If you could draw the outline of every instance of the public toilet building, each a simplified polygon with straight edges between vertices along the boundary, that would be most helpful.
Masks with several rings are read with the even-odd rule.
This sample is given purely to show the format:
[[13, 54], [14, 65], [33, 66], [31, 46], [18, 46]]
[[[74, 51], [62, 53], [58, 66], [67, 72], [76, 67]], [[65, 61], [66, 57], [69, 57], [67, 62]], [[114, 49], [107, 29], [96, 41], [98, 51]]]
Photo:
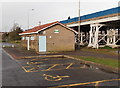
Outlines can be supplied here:
[[33, 49], [34, 49], [38, 52], [42, 52], [57, 51], [74, 51], [75, 49], [75, 34], [78, 34], [78, 32], [73, 29], [70, 28], [57, 21], [58, 22], [55, 22], [51, 23], [38, 26], [23, 32], [18, 35], [21, 35], [22, 36], [22, 40], [21, 41], [22, 45], [28, 49], [28, 50]]

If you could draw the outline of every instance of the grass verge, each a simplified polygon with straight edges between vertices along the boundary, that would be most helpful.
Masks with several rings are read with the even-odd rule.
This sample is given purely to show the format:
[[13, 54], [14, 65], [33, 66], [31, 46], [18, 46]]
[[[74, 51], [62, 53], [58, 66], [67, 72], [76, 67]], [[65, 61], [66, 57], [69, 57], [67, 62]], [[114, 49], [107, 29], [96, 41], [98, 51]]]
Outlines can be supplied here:
[[107, 58], [102, 58], [88, 57], [78, 56], [74, 56], [72, 57], [78, 58], [84, 60], [93, 62], [105, 65], [114, 67], [115, 68], [119, 68], [120, 67], [119, 64], [120, 61], [115, 59], [116, 60]]
[[83, 51], [92, 52], [104, 54], [114, 55], [118, 55], [118, 51], [117, 53], [118, 49], [119, 48], [114, 49], [107, 47], [103, 48], [95, 49], [85, 47], [81, 49]]

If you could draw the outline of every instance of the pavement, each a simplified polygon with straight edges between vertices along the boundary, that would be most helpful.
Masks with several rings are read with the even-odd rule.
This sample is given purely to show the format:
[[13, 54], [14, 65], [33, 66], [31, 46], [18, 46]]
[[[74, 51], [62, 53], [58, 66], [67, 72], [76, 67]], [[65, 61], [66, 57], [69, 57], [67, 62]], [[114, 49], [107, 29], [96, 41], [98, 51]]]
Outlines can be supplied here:
[[[5, 86], [40, 86], [48, 88], [50, 87], [53, 88], [69, 88], [67, 87], [73, 88], [77, 86], [79, 88], [82, 86], [89, 87], [93, 86], [94, 88], [100, 86], [105, 86], [109, 87], [118, 88], [119, 75], [117, 74], [107, 72], [102, 70], [95, 66], [86, 64], [84, 62], [69, 58], [65, 57], [57, 56], [59, 57], [53, 57], [51, 53], [51, 55], [38, 55], [37, 54], [30, 52], [21, 52], [15, 48], [4, 48], [3, 52], [2, 53], [2, 57], [3, 63], [2, 61], [3, 67], [2, 74], [3, 80], [2, 85]], [[44, 57], [46, 56], [51, 56], [49, 57]], [[24, 58], [24, 57], [28, 57], [29, 58]], [[36, 54], [37, 56], [36, 58]], [[33, 56], [35, 57], [32, 57]]]
[[[87, 51], [86, 51], [78, 49], [74, 51], [64, 52], [60, 52], [46, 53], [41, 53], [39, 54], [35, 52], [29, 52], [25, 50], [22, 50], [18, 48], [4, 48], [6, 50], [8, 51], [6, 52], [13, 53], [17, 56], [19, 56], [15, 58], [18, 58], [22, 56], [29, 56], [44, 55], [64, 55], [77, 56], [81, 56], [94, 57], [99, 58], [97, 57], [101, 58], [110, 59], [114, 59], [118, 60], [118, 54], [106, 54], [100, 53], [96, 51], [97, 52]], [[8, 42], [7, 44], [5, 43], [2, 44], [6, 46], [11, 46], [12, 47], [13, 44], [8, 45], [10, 44]], [[17, 46], [17, 47], [19, 46], [15, 45], [13, 46]], [[20, 53], [17, 53], [18, 52]]]

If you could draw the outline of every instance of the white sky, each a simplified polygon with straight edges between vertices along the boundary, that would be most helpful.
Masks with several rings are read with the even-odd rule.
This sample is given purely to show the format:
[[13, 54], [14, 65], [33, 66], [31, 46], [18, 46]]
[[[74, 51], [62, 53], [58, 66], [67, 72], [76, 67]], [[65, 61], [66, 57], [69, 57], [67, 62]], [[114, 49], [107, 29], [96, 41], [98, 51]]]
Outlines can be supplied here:
[[[3, 19], [0, 22], [1, 23], [0, 26], [0, 31], [10, 31], [11, 27], [12, 27], [14, 22], [16, 22], [24, 29], [26, 29], [28, 25], [28, 13], [29, 15], [29, 26], [32, 27], [37, 26], [39, 21], [43, 24], [51, 22], [65, 20], [70, 16], [71, 18], [79, 16], [78, 15], [78, 2], [79, 0], [25, 0], [27, 1], [22, 0], [18, 1], [19, 0], [9, 0], [9, 3], [8, 0], [1, 0], [2, 3], [0, 3], [0, 19]], [[120, 0], [80, 0], [80, 4], [81, 15], [84, 15], [108, 9], [113, 8], [118, 6], [118, 3]], [[30, 10], [33, 9], [34, 9], [34, 11]]]

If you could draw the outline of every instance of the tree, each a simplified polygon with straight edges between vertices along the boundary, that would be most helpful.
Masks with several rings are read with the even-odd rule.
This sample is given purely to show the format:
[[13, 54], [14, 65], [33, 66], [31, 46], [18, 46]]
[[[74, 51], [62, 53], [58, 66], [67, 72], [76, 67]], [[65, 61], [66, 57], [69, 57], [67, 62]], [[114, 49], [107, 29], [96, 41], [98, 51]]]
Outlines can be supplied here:
[[23, 32], [21, 28], [20, 27], [16, 27], [16, 29], [9, 33], [9, 40], [11, 41], [20, 40], [21, 38], [21, 36], [19, 36], [19, 33]]
[[9, 33], [5, 32], [6, 33], [3, 33], [2, 37], [2, 41], [5, 42], [9, 41], [8, 40]]
[[20, 33], [24, 31], [17, 25], [19, 24], [14, 24], [12, 30], [11, 28], [11, 32], [7, 33], [4, 33], [2, 36], [3, 41], [8, 42], [6, 41], [11, 41], [20, 40], [21, 38], [21, 36], [19, 36], [19, 32]]

